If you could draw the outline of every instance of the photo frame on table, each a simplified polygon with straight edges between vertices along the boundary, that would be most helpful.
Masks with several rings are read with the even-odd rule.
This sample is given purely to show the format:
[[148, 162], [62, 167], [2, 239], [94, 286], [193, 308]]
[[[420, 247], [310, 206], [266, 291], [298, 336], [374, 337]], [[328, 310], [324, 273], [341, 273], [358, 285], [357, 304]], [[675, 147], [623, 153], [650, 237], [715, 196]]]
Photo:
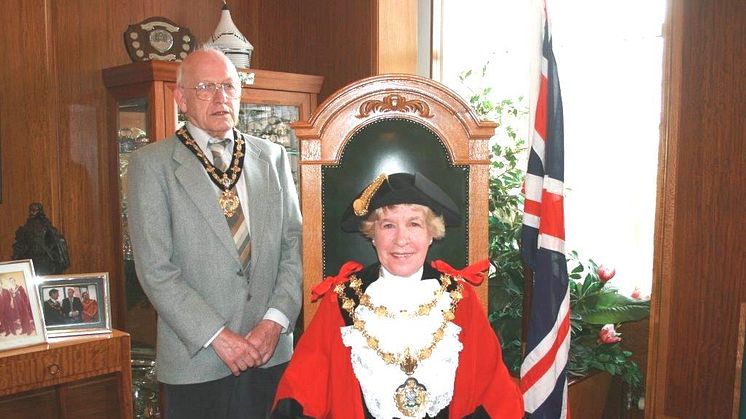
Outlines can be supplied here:
[[43, 321], [41, 305], [35, 290], [35, 276], [33, 263], [30, 259], [4, 262], [0, 262], [0, 350], [22, 347], [46, 342], [46, 335]]
[[49, 338], [102, 333], [110, 333], [112, 329], [111, 324], [111, 315], [108, 271], [97, 273], [71, 274], [39, 276], [37, 283], [37, 294], [41, 302], [46, 333]]

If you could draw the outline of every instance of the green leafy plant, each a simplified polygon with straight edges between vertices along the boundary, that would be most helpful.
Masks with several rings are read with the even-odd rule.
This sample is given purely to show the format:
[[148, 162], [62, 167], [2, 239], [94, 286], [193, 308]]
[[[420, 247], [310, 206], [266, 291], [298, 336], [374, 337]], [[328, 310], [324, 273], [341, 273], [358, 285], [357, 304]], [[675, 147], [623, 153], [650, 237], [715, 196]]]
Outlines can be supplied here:
[[467, 94], [470, 104], [480, 118], [497, 122], [499, 128], [490, 143], [491, 148], [489, 210], [488, 216], [490, 272], [489, 279], [488, 303], [491, 323], [501, 342], [504, 361], [511, 372], [517, 375], [522, 361], [522, 321], [524, 286], [524, 269], [520, 254], [520, 241], [522, 218], [523, 197], [521, 190], [524, 175], [521, 157], [525, 152], [525, 142], [518, 134], [517, 126], [526, 120], [527, 110], [522, 98], [494, 100], [491, 88], [478, 85], [484, 78], [489, 68], [489, 61], [481, 69], [480, 75], [476, 76], [472, 70], [461, 73], [459, 78], [463, 86], [468, 90]]
[[[476, 85], [484, 79], [489, 67], [489, 62], [481, 68], [481, 77], [475, 83], [473, 71], [462, 72], [458, 78], [468, 91], [469, 102], [479, 117], [498, 122], [499, 127], [491, 142], [489, 221], [489, 255], [492, 267], [489, 276], [489, 301], [490, 321], [501, 342], [504, 360], [512, 374], [518, 375], [522, 358], [522, 334], [525, 272], [520, 253], [523, 199], [521, 188], [525, 172], [526, 141], [519, 136], [517, 127], [527, 125], [527, 108], [522, 98], [494, 100], [491, 88]], [[610, 282], [609, 274], [592, 260], [582, 260], [575, 251], [568, 253], [568, 269], [571, 300], [571, 346], [567, 370], [570, 377], [583, 377], [595, 370], [605, 371], [612, 375], [619, 376], [629, 385], [633, 396], [639, 395], [642, 385], [642, 375], [636, 363], [630, 359], [632, 353], [624, 349], [620, 334], [615, 332], [621, 323], [645, 319], [649, 314], [649, 302], [622, 296]]]
[[575, 266], [570, 270], [571, 322], [571, 345], [567, 372], [573, 377], [584, 377], [594, 370], [605, 371], [612, 375], [618, 375], [629, 385], [633, 395], [638, 396], [642, 388], [642, 375], [636, 363], [630, 359], [632, 353], [623, 347], [621, 335], [615, 329], [623, 323], [642, 320], [649, 316], [649, 301], [627, 297], [618, 293], [618, 289], [611, 284], [613, 273], [609, 274], [592, 260], [585, 262], [579, 258], [577, 252], [568, 253], [568, 265]]

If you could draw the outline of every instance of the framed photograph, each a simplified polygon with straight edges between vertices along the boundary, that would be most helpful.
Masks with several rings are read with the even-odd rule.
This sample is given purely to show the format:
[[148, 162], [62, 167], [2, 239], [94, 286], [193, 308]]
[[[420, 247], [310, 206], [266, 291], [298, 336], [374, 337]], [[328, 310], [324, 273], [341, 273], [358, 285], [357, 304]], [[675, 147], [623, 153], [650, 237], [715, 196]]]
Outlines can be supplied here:
[[46, 338], [40, 302], [34, 289], [34, 272], [32, 260], [16, 260], [18, 261], [0, 262], [0, 350], [8, 349], [32, 345], [45, 342]]
[[37, 283], [38, 298], [42, 301], [44, 323], [47, 336], [51, 337], [82, 335], [111, 332], [111, 315], [108, 272], [95, 273], [39, 276]]

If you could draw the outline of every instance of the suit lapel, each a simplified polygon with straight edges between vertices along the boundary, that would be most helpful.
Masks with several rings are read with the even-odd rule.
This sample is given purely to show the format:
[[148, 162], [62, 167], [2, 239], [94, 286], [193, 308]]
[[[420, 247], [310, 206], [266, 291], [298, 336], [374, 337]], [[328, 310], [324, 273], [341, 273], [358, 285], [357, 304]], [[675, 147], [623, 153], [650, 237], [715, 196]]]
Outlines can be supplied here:
[[175, 171], [175, 175], [202, 216], [213, 231], [236, 261], [240, 263], [235, 245], [231, 236], [225, 217], [220, 210], [213, 185], [207, 176], [204, 168], [195, 156], [182, 144], [177, 139], [173, 157], [180, 165]]
[[251, 142], [244, 136], [246, 147], [246, 154], [244, 158], [243, 175], [243, 181], [246, 182], [247, 188], [248, 202], [241, 204], [248, 206], [248, 210], [250, 222], [250, 231], [252, 244], [251, 257], [250, 277], [253, 277], [256, 268], [259, 264], [255, 262], [261, 257], [262, 246], [254, 244], [259, 244], [263, 241], [262, 236], [264, 229], [266, 223], [273, 219], [271, 213], [271, 207], [268, 205], [266, 197], [270, 195], [269, 186], [269, 164], [260, 150], [253, 146]]

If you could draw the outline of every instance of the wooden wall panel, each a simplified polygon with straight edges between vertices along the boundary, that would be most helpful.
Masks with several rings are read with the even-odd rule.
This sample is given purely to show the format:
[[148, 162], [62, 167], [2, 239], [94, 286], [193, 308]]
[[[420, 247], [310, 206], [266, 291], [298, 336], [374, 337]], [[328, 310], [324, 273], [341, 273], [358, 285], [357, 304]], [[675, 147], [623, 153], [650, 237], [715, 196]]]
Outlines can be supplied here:
[[54, 56], [56, 79], [54, 87], [60, 101], [57, 110], [56, 139], [60, 164], [59, 180], [61, 187], [61, 217], [57, 227], [65, 234], [70, 247], [72, 265], [68, 272], [79, 272], [84, 267], [90, 267], [97, 271], [108, 271], [103, 243], [111, 243], [111, 223], [108, 216], [111, 212], [108, 191], [108, 178], [105, 164], [108, 160], [105, 153], [111, 151], [107, 146], [108, 140], [105, 134], [106, 109], [96, 67], [104, 51], [115, 52], [111, 31], [96, 33], [97, 25], [90, 24], [89, 20], [95, 17], [94, 22], [106, 15], [106, 2], [55, 1], [50, 3], [50, 33], [69, 35], [65, 36], [55, 35], [52, 45]]
[[314, 50], [320, 46], [312, 38], [302, 39], [299, 35], [301, 25], [308, 24], [308, 17], [302, 16], [301, 5], [304, 0], [286, 0], [281, 2], [271, 1], [265, 1], [255, 2], [251, 10], [240, 17], [253, 27], [258, 27], [259, 22], [273, 22], [260, 31], [256, 30], [252, 37], [244, 32], [255, 49], [253, 55], [252, 66], [258, 68], [301, 73], [301, 71], [291, 71], [287, 69], [301, 67], [305, 54], [302, 49]]
[[322, 75], [326, 78], [318, 99], [322, 101], [336, 90], [352, 82], [375, 74], [372, 61], [373, 39], [373, 0], [288, 0], [283, 2], [269, 1], [260, 1], [257, 12], [263, 25], [262, 30], [254, 44], [258, 60], [257, 67], [266, 69], [318, 75]]
[[34, 201], [43, 202], [48, 215], [59, 220], [57, 175], [55, 112], [39, 105], [44, 104], [55, 106], [56, 98], [51, 77], [45, 28], [45, 0], [7, 0], [3, 5], [0, 21], [4, 31], [0, 45], [0, 57], [4, 58], [0, 76], [2, 91], [0, 98], [0, 164], [2, 168], [2, 202], [0, 206], [0, 260], [7, 260], [11, 258], [15, 229], [25, 221], [29, 204]]
[[[372, 18], [373, 6], [370, 1], [355, 1], [335, 0], [329, 3], [329, 7], [326, 11], [320, 12], [313, 9], [310, 4], [304, 3], [303, 15], [309, 14], [314, 15], [318, 23], [314, 24], [310, 22], [301, 29], [309, 35], [321, 36], [319, 44], [325, 46], [317, 53], [311, 50], [307, 51], [314, 64], [315, 73], [326, 76], [325, 82], [320, 95], [320, 99], [324, 99], [336, 91], [353, 82], [376, 74], [373, 65], [373, 56], [375, 45], [373, 38], [374, 31]], [[330, 32], [320, 28], [334, 28]]]
[[[413, 0], [400, 1], [396, 0], [287, 0], [282, 2], [270, 1], [255, 1], [241, 10], [249, 16], [233, 14], [237, 25], [253, 44], [255, 48], [253, 64], [258, 68], [309, 74], [323, 75], [325, 79], [319, 99], [323, 100], [337, 90], [357, 80], [374, 75], [391, 72], [416, 73], [417, 55], [417, 2]], [[261, 30], [253, 34], [253, 25], [262, 24]], [[244, 29], [244, 24], [251, 26], [248, 30]]]
[[[375, 12], [376, 17], [375, 26], [376, 30], [375, 39], [377, 52], [374, 58], [374, 66], [376, 74], [397, 73], [417, 74], [417, 46], [418, 0], [376, 0], [377, 6]], [[401, 28], [416, 28], [408, 31], [402, 31]]]
[[659, 205], [656, 247], [656, 271], [654, 275], [654, 301], [651, 320], [651, 349], [648, 373], [648, 417], [689, 418], [723, 418], [731, 416], [733, 389], [736, 378], [735, 367], [739, 304], [746, 301], [746, 242], [742, 238], [746, 216], [746, 149], [746, 117], [746, 58], [744, 47], [746, 36], [746, 11], [742, 0], [720, 0], [712, 2], [671, 2], [667, 41], [668, 61], [665, 103], [666, 114], [661, 159]]

